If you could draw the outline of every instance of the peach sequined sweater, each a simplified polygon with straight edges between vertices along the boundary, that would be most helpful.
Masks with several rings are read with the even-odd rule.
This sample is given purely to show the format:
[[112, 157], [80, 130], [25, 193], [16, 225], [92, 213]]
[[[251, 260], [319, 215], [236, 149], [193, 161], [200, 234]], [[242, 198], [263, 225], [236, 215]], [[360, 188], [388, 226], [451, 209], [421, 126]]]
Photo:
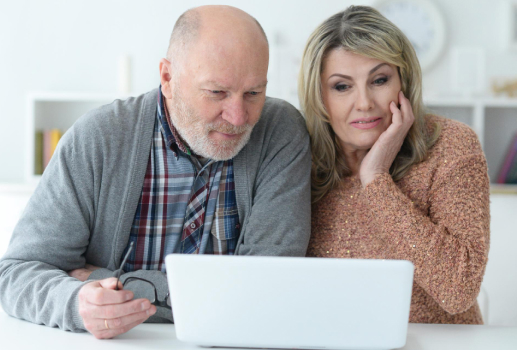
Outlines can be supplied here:
[[341, 186], [332, 190], [313, 206], [312, 223], [312, 233], [307, 256], [376, 259], [402, 259], [412, 261], [415, 267], [413, 288], [409, 321], [415, 323], [449, 323], [482, 324], [482, 317], [476, 300], [485, 270], [489, 247], [489, 184], [486, 161], [476, 135], [469, 127], [458, 122], [435, 116], [431, 118], [442, 125], [441, 136], [430, 151], [426, 160], [414, 166], [402, 180], [395, 183], [389, 175], [380, 175], [363, 190], [359, 176], [345, 177]]

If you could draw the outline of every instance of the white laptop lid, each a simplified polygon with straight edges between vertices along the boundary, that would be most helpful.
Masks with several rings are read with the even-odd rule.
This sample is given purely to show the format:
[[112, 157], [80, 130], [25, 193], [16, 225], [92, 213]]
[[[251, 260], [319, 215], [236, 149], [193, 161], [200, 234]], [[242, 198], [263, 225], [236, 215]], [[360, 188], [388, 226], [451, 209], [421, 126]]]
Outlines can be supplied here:
[[166, 266], [177, 338], [182, 341], [207, 346], [255, 347], [264, 348], [359, 349], [388, 349], [402, 347], [406, 342], [413, 277], [413, 264], [409, 261], [310, 258], [230, 256], [171, 254], [166, 257]]

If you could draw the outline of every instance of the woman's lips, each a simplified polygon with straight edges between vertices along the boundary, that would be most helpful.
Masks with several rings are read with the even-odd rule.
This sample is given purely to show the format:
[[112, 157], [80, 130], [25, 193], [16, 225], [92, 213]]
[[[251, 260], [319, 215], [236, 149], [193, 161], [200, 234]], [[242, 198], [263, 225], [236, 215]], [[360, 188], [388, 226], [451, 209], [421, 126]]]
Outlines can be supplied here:
[[383, 118], [374, 118], [376, 117], [369, 119], [356, 120], [351, 123], [352, 126], [359, 129], [370, 129], [375, 127], [381, 123], [382, 119]]

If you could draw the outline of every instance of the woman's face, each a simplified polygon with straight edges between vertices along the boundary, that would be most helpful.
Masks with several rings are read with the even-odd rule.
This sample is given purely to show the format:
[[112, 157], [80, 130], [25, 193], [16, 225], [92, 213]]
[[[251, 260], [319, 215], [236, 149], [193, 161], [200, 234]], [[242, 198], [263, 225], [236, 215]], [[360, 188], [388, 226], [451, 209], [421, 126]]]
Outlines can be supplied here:
[[338, 137], [345, 153], [370, 149], [379, 137], [391, 124], [392, 116], [389, 105], [393, 100], [398, 106], [398, 94], [401, 89], [401, 83], [397, 68], [392, 65], [382, 61], [352, 53], [340, 48], [331, 51], [324, 62], [324, 70], [321, 75], [321, 82], [323, 102], [330, 117], [331, 126]]

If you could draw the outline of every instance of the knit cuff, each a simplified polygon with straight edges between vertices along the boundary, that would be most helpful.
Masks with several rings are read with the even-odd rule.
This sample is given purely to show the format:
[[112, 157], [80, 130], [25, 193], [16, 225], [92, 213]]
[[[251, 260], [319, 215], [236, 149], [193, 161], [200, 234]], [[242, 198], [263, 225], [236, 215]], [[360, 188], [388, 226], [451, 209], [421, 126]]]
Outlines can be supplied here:
[[72, 321], [75, 327], [73, 331], [77, 332], [86, 331], [86, 330], [82, 316], [79, 313], [79, 301], [78, 297], [79, 291], [82, 287], [82, 286], [76, 290], [72, 296], [71, 303], [73, 306], [71, 311]]
[[397, 187], [396, 186], [390, 174], [386, 173], [376, 175], [375, 179], [368, 184], [364, 189], [364, 192], [370, 203], [375, 202], [379, 200], [384, 201], [388, 199], [393, 197], [393, 186]]
[[418, 244], [418, 238], [412, 233], [417, 232], [422, 229], [420, 219], [422, 214], [415, 210], [414, 205], [410, 199], [398, 187], [389, 174], [380, 174], [372, 182], [365, 187], [364, 192], [369, 204], [370, 209], [374, 212], [373, 216], [380, 228], [380, 233], [383, 237], [397, 246], [397, 250], [400, 255], [409, 257], [413, 256], [412, 251]]

